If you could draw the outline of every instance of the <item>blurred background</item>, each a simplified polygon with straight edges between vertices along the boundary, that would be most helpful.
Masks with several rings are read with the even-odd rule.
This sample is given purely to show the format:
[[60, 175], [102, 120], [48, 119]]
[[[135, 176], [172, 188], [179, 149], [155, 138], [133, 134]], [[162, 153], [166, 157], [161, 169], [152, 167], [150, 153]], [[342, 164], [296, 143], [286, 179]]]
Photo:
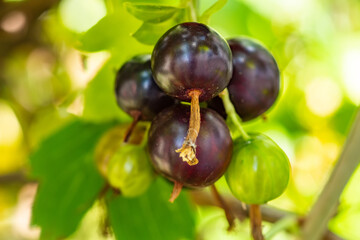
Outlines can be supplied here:
[[[127, 1], [115, 0], [0, 0], [0, 239], [38, 239], [40, 230], [30, 226], [31, 206], [38, 185], [31, 177], [28, 159], [30, 153], [35, 150], [41, 141], [68, 122], [73, 114], [91, 122], [104, 122], [116, 119], [130, 120], [123, 112], [117, 108], [113, 92], [114, 72], [124, 61], [139, 53], [151, 52], [152, 46], [139, 43], [132, 35], [142, 23], [122, 9], [122, 3]], [[288, 154], [292, 167], [292, 179], [286, 192], [270, 204], [302, 215], [306, 214], [325, 183], [338, 156], [341, 151], [355, 112], [360, 103], [360, 0], [270, 0], [266, 1], [252, 0], [229, 0], [225, 6], [211, 17], [210, 25], [226, 38], [245, 35], [257, 39], [271, 51], [278, 63], [281, 73], [281, 93], [275, 105], [267, 114], [267, 120], [259, 119], [245, 124], [245, 130], [264, 132], [273, 138]], [[360, 239], [360, 189], [358, 185], [360, 178], [358, 169], [342, 195], [338, 213], [330, 222], [330, 230], [346, 239]], [[226, 233], [226, 220], [221, 209], [197, 207], [197, 232], [202, 234], [203, 239], [248, 239], [247, 223], [242, 224], [232, 233]], [[78, 230], [68, 239], [101, 239], [94, 230], [88, 231], [88, 226], [97, 224], [95, 217], [98, 213], [96, 205], [86, 216]], [[216, 1], [202, 0], [199, 7], [201, 13]], [[180, 1], [151, 1], [140, 1], [178, 6]], [[216, 183], [223, 193], [228, 190], [223, 179]], [[291, 239], [284, 232], [273, 239]], [[113, 18], [115, 10], [118, 14]]]

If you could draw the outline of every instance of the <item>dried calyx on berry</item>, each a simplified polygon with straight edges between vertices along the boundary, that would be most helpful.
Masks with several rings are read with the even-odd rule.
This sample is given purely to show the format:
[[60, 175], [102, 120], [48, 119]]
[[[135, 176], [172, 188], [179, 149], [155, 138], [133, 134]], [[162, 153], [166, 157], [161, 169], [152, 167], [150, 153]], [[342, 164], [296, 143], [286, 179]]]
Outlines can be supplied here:
[[219, 94], [222, 90], [226, 88], [230, 80], [232, 73], [232, 57], [230, 49], [226, 41], [217, 33], [209, 27], [203, 24], [192, 22], [177, 25], [169, 30], [160, 38], [155, 47], [152, 54], [151, 65], [155, 81], [164, 92], [182, 101], [191, 101], [191, 111], [189, 125], [186, 137], [181, 147], [176, 150], [184, 161], [191, 165], [196, 165], [199, 161], [196, 155], [197, 143], [197, 138], [200, 131], [200, 123], [201, 123], [199, 102], [203, 101], [207, 101]]

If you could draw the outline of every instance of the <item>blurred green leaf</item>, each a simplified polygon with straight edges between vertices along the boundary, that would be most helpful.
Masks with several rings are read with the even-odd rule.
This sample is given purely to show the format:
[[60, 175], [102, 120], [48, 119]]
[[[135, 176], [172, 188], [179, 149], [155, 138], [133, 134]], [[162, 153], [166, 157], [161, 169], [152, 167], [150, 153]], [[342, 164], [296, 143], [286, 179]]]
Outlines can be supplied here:
[[330, 120], [330, 124], [331, 124], [333, 130], [335, 130], [345, 136], [348, 132], [352, 122], [357, 110], [357, 107], [347, 100], [343, 101], [343, 104], [332, 117]]
[[[115, 76], [117, 71], [124, 62], [139, 54], [146, 54], [151, 53], [152, 47], [147, 46], [138, 42], [138, 41], [129, 34], [128, 35], [120, 37], [111, 48], [111, 58], [107, 61], [85, 89], [85, 95], [84, 97], [85, 103], [83, 114], [83, 118], [90, 121], [102, 122], [117, 119], [123, 121], [130, 121], [130, 117], [117, 106], [114, 86], [115, 88]], [[129, 14], [130, 18], [132, 18]]]
[[[176, 7], [180, 5], [182, 6], [183, 5], [182, 3], [184, 0], [150, 0], [120, 0], [121, 3], [126, 3], [126, 2], [142, 4], [147, 3], [145, 4], [158, 5], [172, 6]], [[111, 1], [115, 1], [119, 2], [119, 0], [113, 0]], [[185, 1], [189, 1], [187, 0], [185, 0]]]
[[216, 12], [211, 15], [211, 20], [209, 26], [213, 27], [217, 31], [225, 38], [229, 38], [241, 36], [246, 36], [255, 38], [264, 44], [264, 45], [269, 46], [272, 41], [274, 41], [273, 37], [274, 35], [271, 21], [265, 18], [260, 14], [250, 7], [246, 2], [242, 1], [228, 1], [225, 5], [221, 11]]
[[116, 102], [115, 89], [114, 91], [115, 81], [115, 77], [117, 69], [116, 65], [109, 61], [102, 68], [88, 85], [85, 91], [85, 103], [84, 107], [83, 118], [90, 121], [103, 122], [118, 119], [130, 120], [127, 114], [121, 110], [118, 106]]
[[201, 15], [199, 19], [199, 22], [206, 24], [208, 23], [209, 19], [211, 16], [213, 14], [220, 10], [220, 9], [224, 7], [224, 6], [227, 2], [227, 0], [219, 0], [216, 2]]
[[[138, 42], [138, 41], [131, 36], [131, 32], [140, 27], [140, 22], [130, 15], [123, 9], [119, 9], [113, 14], [107, 16], [91, 29], [82, 37], [78, 49], [91, 52], [105, 50], [109, 50], [111, 54], [111, 58], [104, 65], [88, 85], [84, 94], [85, 103], [83, 116], [86, 120], [93, 121], [107, 121], [115, 119], [126, 121], [130, 119], [127, 114], [120, 110], [116, 103], [114, 88], [115, 84], [115, 76], [116, 72], [120, 67], [123, 62], [138, 54], [143, 54], [151, 52], [151, 48]], [[117, 25], [122, 27], [117, 29]]]
[[109, 128], [112, 124], [97, 125], [83, 122], [76, 120], [48, 138], [41, 144], [39, 149], [30, 157], [30, 162], [32, 169], [34, 175], [39, 178], [39, 186], [33, 207], [32, 220], [32, 224], [40, 226], [42, 230], [40, 239], [52, 240], [66, 237], [75, 231], [77, 226], [86, 212], [93, 204], [104, 183], [104, 181], [97, 171], [93, 157], [93, 153], [95, 145], [98, 139], [105, 130]]
[[172, 188], [169, 183], [159, 177], [157, 180], [144, 195], [137, 198], [125, 198], [120, 196], [113, 198], [115, 196], [108, 196], [108, 210], [110, 219], [115, 235], [117, 239], [135, 240], [140, 239], [154, 240], [165, 239], [169, 240], [188, 239], [194, 239], [195, 229], [194, 211], [191, 207], [189, 200], [184, 192], [179, 197], [173, 204], [168, 201]]
[[159, 23], [167, 20], [173, 16], [176, 12], [180, 10], [180, 8], [178, 8], [171, 6], [158, 5], [148, 4], [141, 4], [137, 3], [125, 2], [124, 5], [127, 11], [135, 17], [140, 20], [151, 23]]
[[114, 25], [121, 20], [121, 16], [117, 14], [110, 14], [112, 15], [107, 15], [103, 18], [80, 38], [78, 44], [75, 46], [80, 50], [90, 52], [102, 51], [110, 48], [116, 41], [119, 36], [119, 32], [115, 31], [108, 26]]
[[103, 18], [83, 35], [80, 37], [79, 41], [76, 46], [80, 50], [88, 52], [95, 52], [105, 50], [110, 50], [116, 48], [123, 48], [128, 45], [124, 44], [124, 39], [131, 38], [131, 34], [141, 26], [141, 22], [130, 15], [123, 9], [119, 9], [111, 14], [107, 15]]
[[176, 23], [174, 20], [170, 20], [165, 22], [157, 24], [147, 23], [143, 23], [141, 27], [133, 34], [133, 37], [140, 42], [144, 44], [151, 45], [155, 45], [159, 38], [168, 30], [172, 27], [176, 25]]

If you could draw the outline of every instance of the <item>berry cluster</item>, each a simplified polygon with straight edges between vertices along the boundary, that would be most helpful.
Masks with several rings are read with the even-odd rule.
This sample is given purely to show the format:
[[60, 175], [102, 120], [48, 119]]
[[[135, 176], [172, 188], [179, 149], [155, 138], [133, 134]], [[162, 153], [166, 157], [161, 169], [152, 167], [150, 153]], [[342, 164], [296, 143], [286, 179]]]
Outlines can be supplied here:
[[[135, 119], [132, 125], [122, 127], [121, 142], [111, 149], [107, 156], [100, 156], [100, 168], [113, 187], [118, 188], [125, 196], [133, 196], [143, 193], [153, 177], [151, 166], [160, 174], [174, 183], [174, 189], [170, 200], [174, 201], [183, 186], [194, 188], [206, 187], [212, 184], [225, 174], [230, 189], [237, 198], [248, 204], [262, 204], [279, 196], [285, 189], [289, 179], [290, 165], [285, 153], [268, 137], [258, 133], [247, 134], [243, 131], [239, 120], [248, 121], [261, 115], [272, 106], [279, 93], [279, 70], [273, 57], [265, 48], [251, 39], [243, 38], [235, 38], [227, 41], [212, 29], [204, 24], [190, 22], [176, 25], [165, 33], [158, 41], [151, 55], [138, 56], [125, 63], [118, 72], [116, 78], [115, 90], [118, 106]], [[238, 136], [229, 130], [224, 118], [228, 118], [242, 131], [242, 135]], [[137, 132], [149, 134], [147, 140], [131, 140]], [[137, 121], [152, 121], [149, 129], [144, 125], [136, 125]], [[102, 148], [112, 142], [113, 138], [108, 137], [107, 143], [102, 144]], [[205, 102], [204, 107], [200, 107], [200, 102]]]

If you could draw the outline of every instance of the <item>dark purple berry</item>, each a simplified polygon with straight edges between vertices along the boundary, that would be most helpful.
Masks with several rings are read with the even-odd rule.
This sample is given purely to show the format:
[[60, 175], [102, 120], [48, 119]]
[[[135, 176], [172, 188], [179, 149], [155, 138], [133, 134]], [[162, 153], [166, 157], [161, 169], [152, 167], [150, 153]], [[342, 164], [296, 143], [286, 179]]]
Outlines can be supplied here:
[[134, 118], [139, 118], [139, 120], [149, 121], [153, 119], [155, 115], [165, 108], [174, 104], [174, 99], [167, 95], [157, 86], [152, 77], [150, 55], [141, 55], [133, 58], [124, 64], [116, 74], [115, 90], [118, 106]]
[[280, 80], [279, 77], [279, 70], [275, 60], [269, 51], [259, 44], [250, 39], [242, 38], [236, 38], [228, 40], [233, 56], [233, 75], [228, 87], [230, 98], [237, 112], [242, 119], [242, 120], [247, 121], [256, 118], [270, 108], [278, 97]]
[[224, 106], [223, 103], [222, 99], [218, 96], [209, 101], [207, 107], [214, 110], [219, 114], [225, 119], [227, 118], [227, 114]]
[[152, 54], [152, 68], [154, 77], [157, 84], [163, 91], [172, 96], [184, 101], [191, 101], [190, 91], [195, 89], [200, 91], [199, 101], [207, 101], [219, 94], [228, 84], [232, 75], [231, 53], [230, 49], [226, 41], [221, 36], [208, 26], [198, 23], [191, 22], [180, 24], [170, 29], [160, 38], [155, 47]]
[[169, 95], [184, 101], [191, 101], [191, 113], [188, 133], [181, 147], [177, 151], [183, 159], [190, 165], [196, 165], [197, 163], [195, 142], [200, 128], [200, 112], [199, 101], [207, 101], [219, 94], [229, 83], [232, 73], [232, 58], [231, 51], [226, 41], [217, 33], [206, 25], [193, 22], [178, 24], [169, 30], [160, 38], [155, 47], [152, 54], [151, 64], [154, 78], [159, 87]]
[[228, 128], [221, 116], [211, 109], [201, 109], [201, 128], [196, 143], [197, 147], [196, 156], [199, 160], [198, 164], [190, 166], [189, 164], [183, 161], [175, 151], [182, 146], [182, 143], [187, 134], [190, 114], [190, 107], [185, 105], [177, 105], [166, 109], [158, 114], [153, 121], [149, 131], [148, 146], [152, 164], [159, 173], [170, 180], [188, 187], [205, 187], [211, 185], [223, 175], [226, 170], [231, 158], [232, 152], [232, 142]]

